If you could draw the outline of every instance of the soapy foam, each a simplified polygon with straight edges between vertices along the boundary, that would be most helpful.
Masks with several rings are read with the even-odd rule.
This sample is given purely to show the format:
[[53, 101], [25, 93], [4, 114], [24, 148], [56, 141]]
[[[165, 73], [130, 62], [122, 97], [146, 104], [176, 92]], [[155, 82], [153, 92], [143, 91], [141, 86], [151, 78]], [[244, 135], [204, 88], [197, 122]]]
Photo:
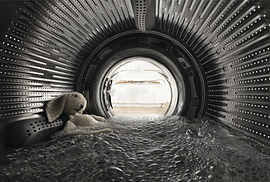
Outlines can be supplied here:
[[103, 126], [97, 126], [89, 128], [81, 128], [80, 131], [93, 131], [105, 128], [109, 128], [114, 131], [110, 133], [74, 135], [77, 132], [71, 133], [58, 132], [54, 134], [51, 139], [23, 148], [8, 155], [1, 157], [0, 162], [1, 169], [0, 174], [0, 179], [7, 181], [24, 181], [28, 180], [35, 181], [126, 181], [145, 181], [149, 182], [168, 181], [222, 181], [226, 182], [257, 181], [270, 181], [270, 156], [259, 152], [254, 148], [250, 146], [239, 137], [234, 135], [218, 125], [205, 120], [195, 123], [190, 122], [184, 118], [175, 116], [167, 117], [150, 117], [131, 118], [127, 117], [116, 117], [109, 119], [107, 124]]

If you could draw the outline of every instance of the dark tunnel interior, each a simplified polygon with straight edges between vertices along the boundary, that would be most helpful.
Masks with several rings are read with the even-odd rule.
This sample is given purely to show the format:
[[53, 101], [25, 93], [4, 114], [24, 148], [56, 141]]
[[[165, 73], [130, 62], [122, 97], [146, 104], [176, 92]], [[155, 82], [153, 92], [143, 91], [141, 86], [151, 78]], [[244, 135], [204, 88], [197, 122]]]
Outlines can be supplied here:
[[[78, 91], [84, 94], [88, 101], [87, 112], [109, 117], [110, 106], [102, 94], [107, 71], [114, 65], [125, 59], [137, 56], [151, 58], [168, 68], [175, 79], [177, 88], [185, 91], [185, 96], [175, 101], [174, 110], [169, 114], [184, 116], [192, 120], [204, 117], [223, 123], [256, 139], [265, 145], [269, 145], [270, 137], [270, 117], [269, 113], [270, 103], [270, 76], [269, 55], [270, 50], [269, 21], [269, 11], [270, 1], [260, 0], [225, 0], [221, 1], [211, 0], [115, 0], [69, 0], [15, 1], [0, 1], [0, 4], [0, 112], [0, 147], [2, 151], [9, 147], [7, 130], [15, 123], [21, 123], [22, 129], [25, 122], [46, 121], [44, 113], [44, 104], [48, 101], [61, 94], [73, 91]], [[38, 139], [42, 138], [45, 130], [50, 132], [58, 130], [64, 123], [60, 120], [32, 132]]]

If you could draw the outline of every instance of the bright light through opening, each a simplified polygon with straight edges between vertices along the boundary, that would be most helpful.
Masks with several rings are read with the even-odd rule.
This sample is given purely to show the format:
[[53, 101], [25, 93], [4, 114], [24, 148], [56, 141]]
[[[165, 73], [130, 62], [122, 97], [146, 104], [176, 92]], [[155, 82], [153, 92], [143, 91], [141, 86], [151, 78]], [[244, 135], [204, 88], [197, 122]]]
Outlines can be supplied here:
[[103, 92], [107, 107], [109, 111], [110, 115], [131, 116], [156, 115], [171, 115], [177, 102], [177, 87], [174, 78], [165, 66], [164, 66], [152, 59], [143, 57], [133, 57], [124, 60], [113, 67], [106, 76], [106, 82], [104, 82], [104, 88]]

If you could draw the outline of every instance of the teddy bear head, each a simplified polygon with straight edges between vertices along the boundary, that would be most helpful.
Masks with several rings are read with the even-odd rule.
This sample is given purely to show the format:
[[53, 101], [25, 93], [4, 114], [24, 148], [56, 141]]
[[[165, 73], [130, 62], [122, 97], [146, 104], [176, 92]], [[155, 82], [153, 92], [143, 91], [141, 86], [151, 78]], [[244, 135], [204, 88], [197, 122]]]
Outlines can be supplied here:
[[86, 107], [87, 103], [87, 102], [85, 98], [81, 93], [77, 92], [70, 92], [72, 93], [63, 94], [51, 100], [47, 103], [45, 108], [47, 116], [49, 122], [51, 122], [58, 118], [61, 114], [65, 114], [69, 116], [77, 114], [82, 114]]

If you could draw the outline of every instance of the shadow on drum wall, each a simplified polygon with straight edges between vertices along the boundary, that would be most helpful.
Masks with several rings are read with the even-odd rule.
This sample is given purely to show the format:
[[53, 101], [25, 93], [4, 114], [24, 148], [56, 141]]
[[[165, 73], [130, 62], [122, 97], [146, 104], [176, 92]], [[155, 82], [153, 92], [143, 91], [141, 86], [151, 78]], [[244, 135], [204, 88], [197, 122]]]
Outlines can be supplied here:
[[[169, 38], [181, 43], [195, 59], [190, 66], [193, 72], [187, 72], [195, 75], [199, 74], [201, 79], [193, 84], [205, 85], [205, 93], [200, 94], [205, 96], [195, 100], [193, 105], [202, 105], [203, 109], [201, 116], [204, 115], [224, 123], [249, 135], [268, 143], [270, 139], [269, 91], [270, 87], [269, 66], [269, 53], [270, 49], [268, 12], [265, 0], [256, 2], [246, 0], [236, 1], [226, 0], [222, 1], [208, 0], [189, 0], [181, 1], [157, 0], [155, 3], [145, 0], [138, 4], [136, 0], [100, 1], [89, 0], [85, 1], [51, 1], [12, 1], [12, 10], [11, 3], [4, 1], [0, 2], [1, 15], [0, 80], [0, 111], [2, 147], [6, 142], [5, 132], [10, 124], [29, 120], [44, 112], [43, 107], [45, 102], [63, 93], [75, 90], [83, 91], [83, 79], [91, 68], [91, 74], [95, 75], [103, 64], [102, 59], [94, 57], [102, 47], [104, 42], [121, 33], [137, 30], [160, 33], [165, 39]], [[175, 52], [175, 46], [168, 45], [164, 47], [170, 52]], [[90, 93], [92, 85], [88, 85]], [[119, 49], [116, 44], [113, 49]], [[93, 106], [92, 111], [98, 111]], [[152, 30], [146, 30], [153, 26]], [[156, 20], [154, 26], [152, 21]]]

